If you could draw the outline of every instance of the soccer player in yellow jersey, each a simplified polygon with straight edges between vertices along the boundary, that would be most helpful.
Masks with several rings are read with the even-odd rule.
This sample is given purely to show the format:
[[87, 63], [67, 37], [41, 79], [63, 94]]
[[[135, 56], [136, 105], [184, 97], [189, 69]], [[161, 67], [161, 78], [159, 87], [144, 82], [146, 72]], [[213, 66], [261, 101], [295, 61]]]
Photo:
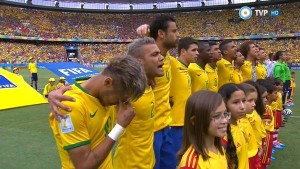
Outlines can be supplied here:
[[230, 83], [232, 83], [233, 74], [234, 68], [234, 66], [232, 62], [236, 59], [237, 49], [236, 45], [233, 41], [227, 40], [225, 40], [220, 43], [219, 47], [221, 51], [223, 58], [219, 61], [217, 62], [218, 74], [218, 82], [219, 88], [225, 84]]
[[255, 44], [254, 41], [244, 41], [246, 42], [242, 43], [239, 49], [243, 56], [245, 56], [246, 61], [245, 61], [243, 66], [241, 66], [241, 69], [244, 82], [245, 81], [251, 80], [255, 81], [258, 79], [257, 76], [256, 63], [258, 59], [258, 48]]
[[184, 121], [183, 140], [183, 144], [178, 154], [179, 164], [178, 169], [228, 169], [226, 157], [225, 152], [222, 145], [222, 139], [226, 134], [229, 118], [230, 120], [230, 113], [226, 111], [226, 108], [222, 98], [219, 94], [211, 91], [199, 91], [192, 94], [188, 100], [187, 103]]
[[[158, 17], [152, 22], [150, 26], [145, 24], [145, 25], [140, 26], [137, 30], [138, 33], [144, 35], [148, 35], [154, 39], [163, 57], [164, 55], [163, 66], [164, 76], [155, 78], [155, 83], [153, 80], [152, 84], [155, 85], [154, 91], [155, 103], [154, 126], [154, 149], [156, 161], [155, 168], [176, 168], [176, 159], [175, 154], [172, 154], [172, 146], [173, 142], [171, 141], [169, 124], [170, 124], [172, 119], [170, 118], [171, 108], [169, 103], [169, 99], [170, 83], [172, 78], [171, 74], [170, 55], [168, 51], [172, 48], [176, 48], [179, 38], [179, 34], [174, 17], [164, 15]], [[69, 107], [64, 105], [60, 103], [61, 100], [65, 100], [74, 101], [73, 97], [68, 97], [62, 96], [62, 92], [63, 93], [71, 88], [68, 87], [61, 87], [61, 88], [50, 93], [48, 99], [52, 113], [55, 118], [58, 118], [61, 114], [57, 107], [59, 107], [65, 110], [71, 111]]]
[[210, 62], [206, 64], [205, 69], [206, 72], [208, 77], [208, 90], [215, 92], [217, 92], [219, 87], [218, 84], [218, 73], [217, 69], [216, 64], [222, 57], [221, 50], [220, 52], [219, 46], [216, 42], [212, 41], [209, 42], [210, 48], [210, 52], [212, 56]]
[[154, 148], [156, 161], [154, 169], [163, 169], [167, 168], [174, 169], [176, 168], [176, 157], [173, 151], [173, 143], [170, 137], [170, 130], [169, 126], [172, 120], [170, 116], [171, 111], [169, 95], [172, 76], [171, 70], [170, 57], [172, 57], [168, 51], [171, 49], [176, 47], [179, 40], [179, 34], [175, 20], [172, 16], [161, 15], [156, 18], [150, 25], [142, 25], [137, 29], [137, 33], [141, 35], [146, 35], [149, 33], [150, 37], [154, 38], [158, 47], [164, 57], [164, 63], [163, 67], [164, 71], [164, 76], [162, 77], [155, 78], [156, 85], [154, 89], [155, 103], [154, 128]]
[[259, 48], [258, 57], [256, 72], [257, 74], [257, 79], [265, 79], [267, 76], [267, 71], [266, 67], [264, 63], [266, 59], [266, 55], [265, 50], [264, 48]]
[[232, 83], [239, 84], [243, 82], [244, 81], [243, 78], [241, 70], [241, 66], [243, 65], [245, 61], [245, 57], [238, 51], [237, 53], [237, 57], [234, 61], [234, 70], [233, 74]]
[[178, 53], [179, 55], [178, 59], [171, 57], [172, 79], [170, 89], [170, 93], [171, 115], [172, 121], [170, 125], [171, 127], [170, 133], [174, 144], [172, 149], [174, 154], [176, 154], [181, 146], [182, 142], [182, 135], [183, 131], [182, 131], [184, 124], [184, 115], [186, 102], [188, 98], [191, 94], [191, 79], [188, 72], [188, 66], [190, 63], [194, 63], [198, 56], [199, 55], [198, 50], [198, 43], [195, 39], [187, 37], [188, 38], [183, 38], [179, 40], [178, 49]]
[[210, 63], [211, 56], [210, 51], [210, 47], [208, 43], [209, 42], [199, 42], [198, 44], [199, 50], [198, 48], [199, 54], [199, 55], [195, 63], [191, 63], [188, 68], [188, 72], [191, 78], [192, 92], [192, 93], [196, 92], [200, 90], [208, 90], [208, 85], [209, 85], [207, 73], [205, 71], [205, 66], [209, 61]]
[[[57, 121], [51, 112], [49, 120], [56, 142], [61, 160], [62, 169], [79, 168], [99, 168], [108, 169], [112, 168], [111, 157], [111, 150], [114, 144], [133, 118], [135, 114], [133, 108], [128, 102], [136, 100], [142, 96], [146, 87], [146, 76], [144, 71], [138, 60], [130, 56], [117, 56], [112, 58], [106, 68], [100, 73], [92, 77], [81, 84], [76, 83], [70, 87], [74, 90], [69, 90], [64, 94], [76, 99], [74, 102], [66, 101], [62, 103], [72, 109], [70, 113], [64, 110], [60, 111], [66, 116]], [[110, 105], [118, 105], [117, 123], [114, 128], [110, 131], [113, 111], [115, 108]]]
[[30, 72], [31, 82], [31, 87], [33, 87], [33, 82], [35, 85], [35, 89], [38, 90], [37, 84], [38, 80], [38, 76], [37, 74], [38, 70], [37, 65], [35, 62], [34, 58], [32, 57], [29, 58], [28, 68]]
[[243, 132], [242, 127], [238, 122], [239, 119], [244, 118], [246, 114], [245, 111], [245, 93], [236, 85], [232, 83], [223, 85], [219, 90], [218, 93], [221, 94], [225, 103], [227, 111], [231, 113], [231, 117], [229, 120], [230, 125], [227, 129], [227, 135], [224, 139], [226, 144], [226, 151], [228, 167], [230, 168], [249, 169], [248, 152], [248, 146]]
[[120, 168], [128, 169], [133, 168], [146, 169], [153, 168], [155, 164], [155, 159], [153, 147], [154, 133], [154, 126], [155, 104], [154, 94], [151, 85], [155, 77], [160, 77], [164, 75], [163, 68], [163, 57], [160, 53], [160, 51], [153, 38], [145, 38], [139, 39], [129, 45], [128, 54], [139, 60], [144, 67], [145, 72], [147, 77], [148, 84], [143, 96], [136, 101], [131, 103], [135, 110], [136, 115], [129, 125], [127, 127], [125, 132], [123, 133], [118, 141], [115, 154], [113, 160], [113, 167], [116, 169], [122, 169]]
[[43, 95], [47, 98], [49, 93], [54, 90], [56, 89], [55, 83], [55, 79], [54, 78], [50, 78], [49, 81], [49, 83], [45, 85], [43, 93]]

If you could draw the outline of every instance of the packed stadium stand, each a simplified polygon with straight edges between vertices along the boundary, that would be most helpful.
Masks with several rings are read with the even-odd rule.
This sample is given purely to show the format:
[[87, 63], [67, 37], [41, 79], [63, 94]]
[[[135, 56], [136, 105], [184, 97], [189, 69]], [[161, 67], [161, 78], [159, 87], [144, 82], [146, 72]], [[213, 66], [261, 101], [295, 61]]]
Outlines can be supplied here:
[[[150, 23], [153, 18], [162, 13], [140, 14], [125, 14], [83, 13], [56, 11], [41, 10], [0, 5], [0, 35], [18, 36], [27, 37], [58, 38], [71, 38], [94, 39], [118, 39], [125, 42], [129, 42], [133, 39], [138, 38], [135, 30], [140, 25], [146, 23]], [[204, 37], [224, 37], [236, 39], [240, 42], [237, 37], [241, 36], [258, 35], [285, 34], [300, 32], [300, 20], [298, 18], [300, 14], [300, 2], [264, 7], [258, 7], [258, 9], [272, 8], [280, 9], [281, 15], [276, 17], [267, 16], [263, 17], [253, 15], [252, 19], [246, 20], [240, 19], [236, 9], [213, 10], [205, 11], [183, 12], [168, 13], [175, 16], [180, 32], [180, 37], [186, 37], [190, 36], [195, 38]], [[37, 58], [39, 62], [57, 62], [66, 56], [65, 43], [48, 43], [44, 41], [43, 43], [29, 41], [10, 40], [0, 42], [0, 63], [20, 63], [27, 62], [29, 57], [33, 57]], [[120, 54], [126, 52], [126, 43], [87, 43], [78, 45], [82, 56], [92, 62], [106, 62], [114, 54]], [[300, 46], [299, 37], [294, 38], [270, 39], [259, 40], [258, 44], [266, 49], [267, 53], [275, 52], [279, 50], [290, 50], [294, 57], [294, 61], [298, 63], [299, 44]]]

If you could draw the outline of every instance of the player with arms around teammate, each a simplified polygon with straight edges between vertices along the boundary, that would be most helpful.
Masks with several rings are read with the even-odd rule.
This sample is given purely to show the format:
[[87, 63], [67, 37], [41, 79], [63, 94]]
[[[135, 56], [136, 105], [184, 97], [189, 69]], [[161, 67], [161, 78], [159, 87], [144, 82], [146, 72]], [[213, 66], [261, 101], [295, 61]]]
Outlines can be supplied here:
[[137, 101], [131, 103], [135, 110], [136, 115], [119, 139], [115, 154], [114, 153], [113, 166], [116, 169], [122, 169], [120, 168], [129, 169], [134, 168], [145, 169], [149, 169], [154, 167], [155, 163], [155, 159], [153, 147], [154, 131], [155, 100], [153, 91], [151, 86], [150, 86], [155, 77], [160, 77], [164, 75], [162, 67], [163, 63], [163, 57], [160, 53], [160, 51], [155, 42], [153, 38], [142, 38], [130, 44], [129, 47], [128, 54], [139, 60], [144, 67], [145, 72], [147, 77], [148, 84], [144, 93]]
[[[100, 168], [107, 169], [112, 168], [111, 156], [110, 152], [114, 144], [135, 115], [132, 107], [128, 102], [136, 100], [142, 96], [146, 87], [146, 76], [142, 67], [138, 61], [130, 56], [119, 56], [111, 59], [107, 67], [100, 73], [92, 77], [81, 84], [76, 83], [70, 87], [73, 89], [68, 91], [64, 94], [75, 98], [75, 102], [65, 101], [64, 104], [72, 109], [70, 113], [64, 110], [60, 111], [66, 116], [58, 122], [51, 112], [49, 121], [55, 138], [62, 164], [62, 168], [79, 168], [83, 169], [96, 168]], [[115, 109], [112, 105], [116, 105], [120, 105], [117, 116], [117, 123], [113, 129], [109, 132], [110, 125], [112, 120], [111, 115]]]

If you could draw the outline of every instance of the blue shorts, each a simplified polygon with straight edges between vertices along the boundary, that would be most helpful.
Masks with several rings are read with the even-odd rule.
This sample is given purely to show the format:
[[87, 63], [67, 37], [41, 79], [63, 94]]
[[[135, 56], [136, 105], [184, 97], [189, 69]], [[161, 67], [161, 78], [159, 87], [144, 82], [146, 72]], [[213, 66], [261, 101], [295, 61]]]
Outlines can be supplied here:
[[32, 73], [31, 80], [32, 81], [38, 81], [38, 77], [37, 73]]
[[154, 149], [156, 161], [155, 167], [153, 168], [158, 169], [176, 169], [177, 164], [176, 155], [174, 152], [173, 148], [174, 144], [172, 139], [170, 135], [170, 130], [171, 128], [167, 126], [167, 127], [164, 128], [156, 132], [154, 132]]
[[172, 126], [170, 130], [170, 135], [173, 141], [173, 154], [177, 154], [180, 148], [181, 148], [183, 135], [183, 127], [181, 126]]

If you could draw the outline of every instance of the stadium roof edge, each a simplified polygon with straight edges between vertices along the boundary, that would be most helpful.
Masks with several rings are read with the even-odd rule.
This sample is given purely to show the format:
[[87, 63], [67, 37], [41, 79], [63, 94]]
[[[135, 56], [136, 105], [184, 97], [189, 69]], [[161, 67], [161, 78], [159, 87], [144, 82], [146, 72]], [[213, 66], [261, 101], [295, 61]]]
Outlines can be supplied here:
[[237, 4], [219, 5], [213, 6], [191, 7], [174, 8], [162, 9], [146, 9], [140, 10], [136, 9], [130, 10], [114, 10], [110, 9], [106, 10], [105, 9], [101, 10], [97, 9], [80, 9], [74, 8], [54, 7], [37, 5], [33, 5], [22, 3], [7, 1], [0, 1], [0, 5], [4, 5], [23, 8], [27, 8], [43, 10], [55, 11], [68, 12], [97, 13], [114, 13], [119, 14], [124, 13], [122, 14], [139, 13], [160, 13], [181, 12], [186, 12], [201, 11], [214, 10], [231, 9], [235, 9], [244, 6], [256, 7], [257, 6], [263, 6], [281, 4], [287, 3], [298, 2], [297, 0], [278, 0], [276, 1], [266, 1], [254, 2]]

